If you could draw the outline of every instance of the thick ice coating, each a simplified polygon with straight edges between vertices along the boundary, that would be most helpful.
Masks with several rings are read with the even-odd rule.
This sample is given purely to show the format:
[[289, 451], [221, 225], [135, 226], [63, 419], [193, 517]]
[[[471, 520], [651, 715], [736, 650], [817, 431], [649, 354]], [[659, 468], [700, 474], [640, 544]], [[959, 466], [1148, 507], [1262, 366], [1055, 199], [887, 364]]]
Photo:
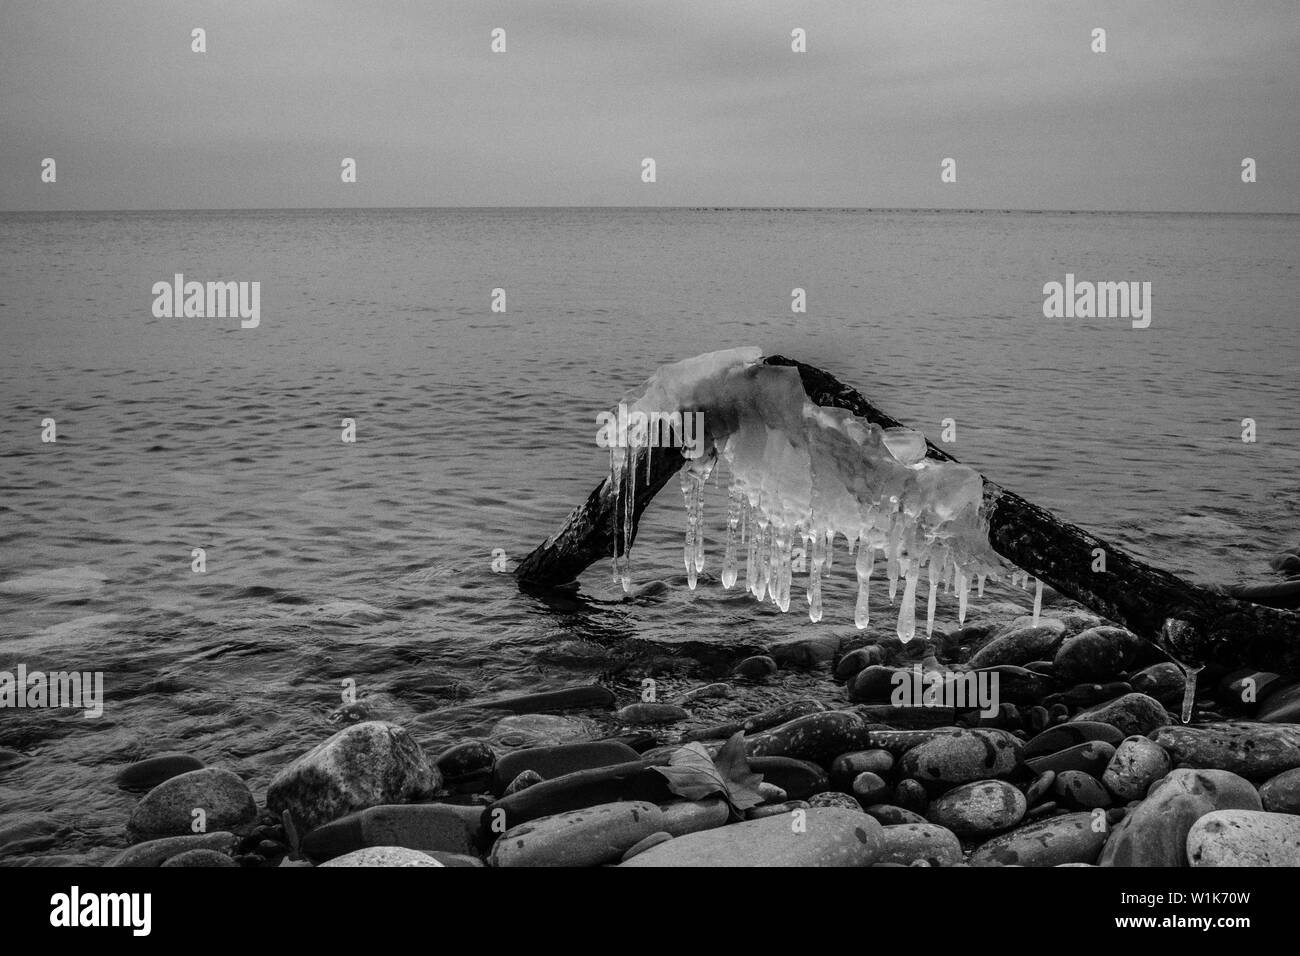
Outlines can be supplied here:
[[[741, 348], [702, 355], [661, 368], [639, 391], [625, 399], [632, 419], [643, 413], [650, 428], [629, 430], [629, 448], [611, 449], [611, 478], [617, 487], [622, 521], [615, 524], [627, 543], [636, 477], [629, 465], [649, 440], [651, 454], [676, 453], [657, 450], [672, 442], [653, 423], [673, 420], [673, 413], [704, 412], [704, 453], [683, 465], [680, 478], [688, 516], [683, 559], [692, 589], [704, 565], [703, 484], [719, 459], [730, 476], [726, 538], [721, 580], [728, 589], [738, 581], [740, 560], [745, 562], [745, 586], [760, 600], [767, 596], [784, 611], [789, 607], [795, 549], [802, 549], [808, 573], [807, 592], [811, 620], [822, 617], [821, 578], [832, 562], [836, 537], [845, 539], [850, 555], [857, 549], [855, 566], [859, 589], [854, 621], [860, 629], [869, 625], [869, 579], [881, 563], [893, 597], [898, 579], [905, 585], [896, 630], [904, 642], [915, 636], [915, 595], [923, 574], [927, 591], [927, 634], [932, 625], [939, 586], [959, 596], [959, 618], [964, 621], [970, 584], [1002, 569], [1002, 560], [989, 548], [987, 526], [982, 513], [982, 479], [976, 471], [958, 463], [927, 459], [925, 437], [906, 428], [885, 430], [843, 409], [816, 406], [806, 397], [796, 368], [760, 365], [761, 349]], [[627, 588], [630, 576], [626, 545], [614, 572]]]

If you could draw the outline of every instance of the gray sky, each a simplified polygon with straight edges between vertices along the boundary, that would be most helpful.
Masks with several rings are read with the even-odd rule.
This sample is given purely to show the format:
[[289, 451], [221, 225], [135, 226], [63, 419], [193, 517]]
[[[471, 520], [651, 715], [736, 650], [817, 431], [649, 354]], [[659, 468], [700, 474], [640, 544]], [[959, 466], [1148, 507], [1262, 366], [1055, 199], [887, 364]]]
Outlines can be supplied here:
[[[1070, 0], [763, 0], [230, 0], [178, 3], [171, 0], [0, 0], [0, 209], [63, 209], [497, 205], [811, 205], [888, 207], [1300, 211], [1300, 3], [1183, 0], [1081, 3]], [[1258, 160], [1258, 183], [1241, 184], [1239, 164], [1246, 155]], [[647, 155], [657, 162], [658, 183], [642, 184], [639, 163]], [[340, 182], [341, 158], [358, 160], [358, 183]], [[206, 28], [208, 53], [190, 52], [191, 28]], [[940, 161], [957, 159], [957, 184], [940, 183]], [[493, 27], [507, 30], [508, 53], [488, 50]], [[808, 53], [790, 52], [790, 31], [807, 29]], [[1093, 27], [1106, 28], [1108, 53], [1090, 51]], [[58, 183], [40, 182], [40, 163], [56, 158]]]

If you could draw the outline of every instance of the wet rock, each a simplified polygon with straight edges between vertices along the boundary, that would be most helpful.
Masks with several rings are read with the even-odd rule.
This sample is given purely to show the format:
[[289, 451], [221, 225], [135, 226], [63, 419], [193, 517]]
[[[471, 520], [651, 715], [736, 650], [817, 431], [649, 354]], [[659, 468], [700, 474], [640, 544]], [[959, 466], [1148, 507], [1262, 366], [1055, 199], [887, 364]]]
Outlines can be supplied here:
[[911, 707], [898, 707], [891, 704], [861, 704], [853, 709], [867, 721], [876, 724], [886, 724], [895, 728], [918, 729], [951, 728], [956, 727], [957, 715], [955, 708], [919, 706]]
[[766, 781], [763, 781], [757, 785], [757, 792], [763, 803], [781, 803], [787, 801], [789, 798], [786, 792], [780, 787]]
[[605, 804], [536, 819], [509, 829], [494, 843], [488, 859], [489, 865], [497, 867], [540, 866], [597, 866], [618, 861], [626, 851], [650, 835], [664, 830], [663, 815], [658, 806], [647, 802], [631, 801]]
[[1056, 753], [1077, 745], [1093, 741], [1103, 741], [1116, 747], [1126, 736], [1117, 728], [1109, 724], [1091, 721], [1074, 721], [1055, 725], [1033, 737], [1024, 746], [1023, 757], [1027, 763], [1032, 759]]
[[1165, 749], [1176, 764], [1196, 768], [1213, 768], [1227, 770], [1251, 779], [1265, 779], [1300, 766], [1300, 726], [1283, 724], [1268, 724], [1247, 722], [1222, 722], [1196, 726], [1174, 726], [1164, 727], [1149, 735], [1154, 742]]
[[896, 760], [888, 751], [876, 748], [867, 750], [856, 751], [840, 755], [832, 762], [831, 771], [832, 777], [838, 780], [851, 782], [859, 773], [870, 772], [885, 776], [893, 770]]
[[1057, 774], [1053, 789], [1058, 801], [1068, 807], [1078, 810], [1088, 810], [1108, 807], [1111, 803], [1111, 796], [1096, 777], [1076, 770], [1067, 770]]
[[1025, 791], [1026, 801], [1031, 807], [1044, 797], [1052, 788], [1055, 782], [1056, 774], [1053, 770], [1046, 770], [1033, 780]]
[[1269, 695], [1264, 701], [1257, 714], [1257, 719], [1266, 723], [1300, 723], [1300, 684], [1290, 687], [1279, 689]]
[[208, 850], [230, 855], [235, 851], [237, 839], [230, 831], [218, 831], [201, 834], [167, 837], [136, 844], [121, 852], [106, 865], [112, 867], [157, 867], [171, 857], [194, 850]]
[[1151, 665], [1131, 676], [1129, 682], [1135, 692], [1146, 694], [1167, 706], [1181, 705], [1185, 686], [1185, 675], [1178, 665], [1168, 662]]
[[1123, 736], [1149, 735], [1151, 731], [1168, 725], [1171, 721], [1163, 706], [1157, 701], [1143, 694], [1131, 693], [1075, 715], [1073, 722], [1087, 721], [1111, 724], [1122, 732]]
[[719, 683], [715, 682], [689, 691], [678, 697], [673, 703], [683, 706], [704, 700], [721, 699], [729, 699], [734, 695], [731, 686], [725, 683]]
[[[980, 682], [988, 682], [988, 687], [993, 688], [992, 699], [1007, 704], [1036, 704], [1056, 690], [1057, 682], [1051, 677], [1036, 673], [1023, 667], [1011, 665], [998, 665], [971, 670]], [[966, 706], [982, 708], [986, 701], [978, 701], [969, 692], [966, 696]]]
[[1018, 627], [997, 636], [972, 656], [968, 663], [973, 668], [989, 667], [1003, 664], [1020, 665], [1043, 658], [1051, 656], [1064, 639], [1064, 624], [1051, 620], [1043, 620], [1039, 626]]
[[1270, 779], [1259, 788], [1263, 809], [1275, 813], [1300, 814], [1300, 768], [1285, 771]]
[[1248, 781], [1229, 771], [1202, 769], [1176, 769], [1154, 785], [1150, 793], [1122, 822], [1115, 826], [1101, 853], [1099, 864], [1105, 866], [1186, 866], [1186, 840], [1192, 825], [1204, 815], [1215, 810], [1231, 809], [1262, 810], [1259, 794]]
[[747, 755], [751, 757], [768, 756], [786, 756], [814, 762], [824, 767], [829, 766], [839, 754], [867, 748], [871, 726], [859, 715], [842, 711], [830, 711], [800, 717], [746, 740]]
[[490, 743], [495, 747], [507, 750], [552, 746], [579, 741], [587, 741], [595, 735], [596, 727], [591, 721], [557, 715], [535, 714], [522, 714], [503, 718], [496, 723], [489, 733]]
[[730, 817], [730, 808], [722, 798], [712, 798], [700, 801], [681, 801], [659, 805], [662, 815], [662, 829], [675, 837], [721, 826], [727, 823]]
[[27, 757], [20, 753], [11, 749], [0, 747], [0, 772], [20, 765], [26, 761]]
[[750, 717], [741, 722], [740, 731], [747, 735], [758, 733], [810, 714], [826, 712], [828, 708], [820, 701], [814, 698], [798, 698]]
[[953, 832], [939, 825], [928, 823], [909, 823], [884, 827], [884, 845], [877, 862], [889, 862], [909, 865], [919, 860], [924, 861], [933, 866], [949, 866], [962, 860], [963, 856], [960, 840]]
[[1026, 813], [1027, 805], [1024, 795], [1008, 783], [998, 780], [982, 780], [960, 786], [931, 802], [927, 815], [929, 821], [946, 827], [962, 837], [974, 837], [988, 835], [1010, 828], [1020, 821]]
[[897, 805], [918, 814], [924, 814], [929, 804], [929, 796], [923, 784], [912, 778], [906, 778], [899, 781], [895, 789], [895, 801]]
[[1122, 741], [1102, 775], [1103, 782], [1114, 795], [1124, 801], [1144, 798], [1153, 783], [1167, 775], [1172, 768], [1172, 762], [1164, 749], [1145, 736], [1131, 736]]
[[653, 769], [654, 761], [643, 758], [623, 764], [578, 771], [538, 783], [523, 790], [498, 799], [484, 810], [485, 826], [490, 829], [495, 820], [504, 820], [508, 828], [542, 817], [619, 801], [647, 801], [657, 803], [669, 802], [674, 798], [664, 776]]
[[543, 779], [550, 779], [581, 770], [610, 766], [637, 760], [639, 754], [626, 744], [617, 741], [603, 740], [516, 750], [501, 756], [494, 765], [491, 785], [493, 793], [503, 793], [508, 785], [526, 771], [533, 771]]
[[824, 791], [814, 795], [808, 799], [809, 807], [838, 807], [863, 813], [862, 807], [856, 798], [846, 793], [835, 791]]
[[360, 867], [443, 867], [442, 863], [423, 852], [400, 847], [367, 847], [335, 858], [321, 865], [321, 867], [343, 868]]
[[1284, 686], [1286, 682], [1276, 673], [1259, 671], [1253, 668], [1246, 668], [1237, 670], [1225, 675], [1217, 685], [1215, 697], [1218, 701], [1235, 709], [1253, 715], [1272, 692]]
[[1073, 864], [1092, 864], [1096, 862], [1110, 832], [1105, 826], [1096, 826], [1092, 812], [1078, 812], [1025, 824], [983, 843], [970, 857], [971, 866], [1008, 866], [1045, 867]]
[[898, 757], [914, 747], [938, 737], [957, 728], [952, 727], [943, 729], [913, 730], [903, 730], [884, 728], [874, 728], [869, 731], [867, 737], [867, 747], [871, 749], [883, 749]]
[[[220, 831], [234, 828], [253, 821], [257, 814], [256, 804], [246, 784], [232, 772], [216, 768], [206, 768], [188, 772], [168, 779], [154, 788], [137, 804], [127, 823], [128, 836], [135, 842], [166, 836], [177, 836], [191, 833], [196, 820], [201, 819], [207, 829]], [[194, 816], [196, 810], [203, 810], [202, 818]]]
[[882, 804], [890, 797], [890, 789], [887, 783], [877, 774], [869, 772], [864, 772], [857, 775], [852, 784], [853, 793], [862, 805]]
[[811, 667], [832, 661], [839, 650], [842, 640], [839, 636], [831, 634], [820, 634], [809, 636], [794, 637], [775, 642], [767, 647], [767, 654], [781, 667]]
[[673, 838], [671, 834], [663, 830], [646, 837], [627, 850], [621, 858], [621, 862], [625, 862], [638, 854]]
[[888, 704], [892, 702], [892, 697], [901, 680], [907, 678], [907, 671], [898, 668], [882, 665], [871, 665], [857, 673], [848, 684], [848, 695], [851, 702]]
[[1101, 626], [1091, 628], [1065, 640], [1058, 649], [1053, 660], [1056, 674], [1062, 681], [1071, 682], [1102, 681], [1113, 678], [1127, 669], [1136, 656], [1142, 644], [1141, 639], [1125, 628]]
[[743, 659], [735, 667], [732, 672], [735, 677], [751, 680], [763, 680], [775, 674], [778, 669], [777, 662], [770, 657], [762, 655], [758, 655]]
[[1291, 814], [1244, 810], [1218, 810], [1204, 815], [1193, 824], [1187, 836], [1186, 845], [1188, 861], [1192, 867], [1300, 867], [1300, 817]]
[[507, 796], [521, 791], [536, 784], [543, 782], [544, 778], [540, 774], [533, 770], [525, 770], [520, 773], [506, 786], [502, 792], [502, 796]]
[[471, 740], [454, 746], [443, 752], [436, 758], [434, 764], [445, 780], [449, 780], [487, 770], [491, 770], [495, 761], [495, 753], [489, 745], [483, 741]]
[[135, 792], [146, 791], [171, 778], [191, 771], [204, 769], [203, 762], [188, 754], [173, 752], [168, 752], [149, 757], [128, 765], [120, 770], [116, 777], [116, 783], [122, 789]]
[[1015, 737], [1005, 731], [980, 729], [976, 730], [951, 730], [908, 750], [901, 759], [900, 772], [905, 776], [924, 781], [940, 781], [946, 783], [960, 783], [1006, 776], [1014, 770], [1019, 762], [1021, 744]]
[[769, 783], [783, 790], [789, 799], [805, 799], [829, 787], [828, 775], [815, 763], [788, 757], [751, 757], [748, 761], [751, 772], [762, 774], [765, 783]]
[[389, 805], [372, 807], [329, 822], [307, 833], [302, 839], [302, 850], [315, 859], [326, 859], [369, 846], [398, 846], [416, 850], [435, 850], [474, 855], [484, 834], [481, 829], [482, 807], [432, 803], [421, 804]]
[[530, 694], [512, 696], [486, 701], [475, 701], [472, 706], [478, 708], [507, 710], [516, 714], [539, 714], [572, 710], [611, 709], [615, 702], [615, 696], [609, 689], [598, 685], [581, 685]]
[[433, 794], [441, 784], [440, 773], [430, 765], [422, 749], [404, 729], [392, 723], [366, 722], [346, 727], [280, 771], [267, 789], [266, 807], [277, 816], [288, 810], [301, 831], [306, 831], [351, 812], [377, 805], [409, 802]]
[[1050, 709], [1062, 704], [1069, 709], [1093, 707], [1116, 699], [1133, 692], [1132, 686], [1123, 680], [1106, 683], [1085, 683], [1077, 684], [1061, 692], [1049, 695], [1041, 702]]
[[685, 709], [672, 704], [639, 702], [626, 706], [616, 712], [615, 717], [621, 722], [634, 725], [648, 725], [669, 724], [688, 719], [690, 715]]
[[161, 863], [161, 867], [206, 868], [233, 868], [237, 866], [230, 856], [215, 850], [205, 849], [193, 849], [178, 854], [167, 859]]
[[1055, 753], [1028, 759], [1024, 763], [1037, 774], [1050, 770], [1059, 773], [1066, 771], [1080, 771], [1099, 779], [1114, 756], [1116, 748], [1106, 741], [1096, 740], [1075, 745]]
[[834, 672], [835, 677], [842, 681], [847, 681], [869, 666], [885, 663], [886, 655], [883, 649], [878, 645], [872, 645], [856, 649], [844, 655], [836, 665]]
[[927, 822], [925, 817], [915, 812], [896, 805], [884, 804], [873, 804], [863, 807], [863, 811], [883, 825], [923, 824]]
[[676, 838], [638, 855], [622, 866], [681, 867], [856, 867], [872, 865], [883, 848], [883, 831], [879, 824], [864, 814], [834, 807], [810, 807], [805, 813], [803, 831], [796, 832], [786, 815], [748, 821]]

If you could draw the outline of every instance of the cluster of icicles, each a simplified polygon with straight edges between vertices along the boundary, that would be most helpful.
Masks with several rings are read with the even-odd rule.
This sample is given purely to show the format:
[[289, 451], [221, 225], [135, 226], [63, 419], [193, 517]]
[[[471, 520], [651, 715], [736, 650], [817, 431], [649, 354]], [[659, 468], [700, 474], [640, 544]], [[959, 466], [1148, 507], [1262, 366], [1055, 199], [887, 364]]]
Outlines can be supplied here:
[[[881, 557], [891, 605], [895, 602], [899, 581], [903, 581], [903, 595], [897, 618], [897, 636], [905, 643], [916, 637], [916, 595], [924, 567], [927, 584], [926, 635], [932, 634], [939, 590], [958, 595], [958, 622], [964, 624], [971, 587], [982, 598], [987, 579], [997, 580], [1000, 565], [963, 555], [939, 538], [927, 534], [918, 521], [899, 508], [897, 499], [889, 501], [893, 510], [878, 509], [868, 515], [869, 524], [854, 537], [843, 535], [849, 556], [854, 558], [858, 589], [854, 619], [857, 629], [866, 629], [870, 622], [869, 584]], [[729, 491], [726, 540], [720, 579], [725, 590], [738, 584], [740, 557], [745, 555], [745, 588], [759, 601], [769, 598], [783, 613], [790, 607], [795, 547], [802, 547], [808, 574], [806, 593], [810, 620], [816, 624], [823, 616], [821, 587], [823, 572], [833, 566], [836, 532], [832, 530], [785, 529], [770, 521], [765, 511], [733, 484]], [[689, 587], [694, 590], [705, 563], [703, 511], [706, 482], [715, 472], [715, 455], [686, 464], [678, 473], [687, 515], [683, 557]], [[636, 486], [635, 449], [611, 449], [610, 481], [616, 492], [615, 537], [621, 537], [622, 550], [614, 548], [613, 577], [627, 592], [631, 586], [630, 558]], [[1028, 588], [1029, 573], [1012, 568], [1007, 572], [1010, 586]], [[1042, 580], [1035, 580], [1033, 623], [1038, 624], [1042, 599]], [[652, 448], [646, 448], [646, 478], [649, 482]]]

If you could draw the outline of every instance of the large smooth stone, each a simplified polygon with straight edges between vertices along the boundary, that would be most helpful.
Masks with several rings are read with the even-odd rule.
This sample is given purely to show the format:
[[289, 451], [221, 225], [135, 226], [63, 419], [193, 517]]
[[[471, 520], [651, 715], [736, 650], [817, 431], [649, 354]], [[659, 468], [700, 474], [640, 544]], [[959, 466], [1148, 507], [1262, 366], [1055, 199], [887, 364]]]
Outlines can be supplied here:
[[683, 708], [673, 704], [663, 703], [637, 702], [626, 706], [615, 712], [615, 719], [623, 723], [633, 725], [652, 725], [676, 723], [689, 718], [691, 714]]
[[651, 835], [665, 830], [662, 811], [655, 804], [638, 801], [605, 804], [536, 819], [508, 829], [493, 845], [488, 863], [494, 867], [542, 866], [590, 867], [616, 862], [632, 847]]
[[1126, 669], [1141, 647], [1142, 642], [1135, 634], [1123, 628], [1107, 626], [1091, 628], [1065, 640], [1058, 649], [1053, 660], [1056, 675], [1063, 681], [1075, 683], [1113, 679]]
[[1152, 665], [1132, 675], [1129, 681], [1135, 692], [1143, 693], [1169, 706], [1180, 705], [1185, 689], [1185, 675], [1179, 666], [1170, 662], [1160, 662]]
[[887, 704], [892, 702], [892, 697], [900, 679], [907, 674], [902, 669], [884, 665], [871, 665], [861, 670], [849, 681], [848, 688], [849, 701], [860, 703], [872, 703]]
[[945, 827], [930, 823], [907, 823], [884, 827], [884, 846], [877, 862], [899, 863], [908, 865], [917, 860], [924, 860], [933, 866], [949, 866], [962, 861], [963, 855], [960, 841], [956, 835]]
[[523, 695], [510, 696], [493, 700], [473, 702], [472, 707], [507, 710], [517, 714], [532, 714], [579, 709], [611, 709], [615, 701], [615, 695], [607, 688], [597, 685], [580, 685], [572, 687]]
[[990, 667], [1005, 664], [1021, 666], [1030, 662], [1052, 657], [1064, 638], [1065, 625], [1056, 620], [1045, 620], [1038, 626], [1020, 627], [997, 636], [973, 655], [968, 662], [972, 668]]
[[367, 847], [335, 858], [320, 865], [322, 867], [443, 867], [442, 863], [422, 852], [402, 847]]
[[491, 832], [500, 832], [500, 820], [507, 829], [541, 817], [618, 801], [648, 801], [661, 804], [674, 798], [665, 776], [651, 768], [662, 761], [643, 758], [636, 761], [579, 771], [534, 784], [524, 789], [500, 798], [484, 810], [484, 827]]
[[166, 837], [139, 843], [124, 850], [106, 865], [112, 867], [157, 867], [171, 857], [194, 850], [209, 850], [229, 854], [235, 851], [237, 840], [233, 833], [228, 831], [219, 831], [200, 834]]
[[1023, 793], [1013, 786], [1001, 780], [982, 780], [957, 787], [931, 802], [926, 816], [929, 821], [944, 826], [963, 837], [989, 835], [1012, 827], [1022, 819], [1027, 809], [1027, 803]]
[[130, 791], [146, 791], [169, 779], [184, 773], [205, 768], [203, 762], [188, 754], [175, 752], [169, 752], [152, 756], [123, 767], [116, 776], [116, 783], [120, 788]]
[[1246, 722], [1221, 722], [1192, 727], [1184, 726], [1163, 727], [1148, 736], [1167, 751], [1175, 762], [1192, 767], [1222, 769], [1253, 779], [1264, 779], [1300, 766], [1300, 725], [1279, 724], [1275, 725]]
[[[747, 735], [756, 734], [807, 715], [826, 712], [830, 709], [819, 700], [812, 698], [798, 698], [754, 715], [740, 722], [740, 730]], [[723, 736], [730, 737], [731, 733]]]
[[551, 746], [591, 739], [597, 732], [597, 726], [589, 720], [558, 715], [529, 713], [505, 717], [499, 720], [489, 732], [489, 740], [493, 746], [505, 750]]
[[1153, 783], [1167, 775], [1173, 767], [1167, 751], [1145, 736], [1131, 736], [1121, 742], [1102, 775], [1102, 780], [1112, 794], [1124, 801], [1139, 800], [1145, 797]]
[[853, 650], [843, 656], [835, 666], [834, 675], [838, 680], [849, 681], [858, 673], [867, 667], [882, 663], [886, 658], [885, 649], [878, 645], [873, 645]]
[[205, 849], [195, 849], [185, 851], [169, 858], [160, 865], [166, 868], [235, 868], [237, 865], [229, 855], [215, 850]]
[[1096, 826], [1094, 813], [1080, 811], [1026, 824], [983, 843], [970, 857], [971, 866], [1003, 866], [1048, 867], [1066, 864], [1094, 864], [1110, 833], [1105, 825]]
[[500, 794], [522, 771], [531, 770], [547, 780], [578, 771], [610, 766], [637, 760], [640, 756], [631, 746], [618, 741], [608, 740], [523, 749], [507, 753], [498, 758], [493, 768], [492, 785], [493, 793]]
[[416, 850], [434, 850], [473, 855], [481, 838], [482, 808], [475, 806], [430, 803], [423, 804], [389, 805], [372, 807], [329, 822], [307, 833], [302, 839], [302, 849], [314, 859], [326, 859], [369, 846], [398, 846]]
[[266, 807], [278, 816], [288, 809], [300, 831], [308, 831], [346, 814], [372, 806], [410, 802], [432, 794], [441, 785], [440, 773], [431, 765], [418, 743], [400, 725], [372, 720], [347, 727], [292, 762], [275, 776], [267, 790]]
[[870, 747], [868, 740], [871, 727], [860, 715], [844, 711], [829, 711], [803, 716], [746, 739], [746, 754], [751, 757], [782, 756], [811, 761], [823, 767], [829, 767], [837, 755]]
[[434, 765], [445, 780], [451, 780], [491, 770], [495, 761], [495, 753], [486, 742], [478, 740], [470, 740], [454, 746], [440, 753], [434, 761]]
[[247, 785], [234, 773], [220, 768], [205, 768], [184, 773], [166, 780], [151, 790], [135, 807], [127, 824], [128, 834], [133, 842], [167, 836], [178, 836], [192, 833], [196, 819], [195, 810], [202, 809], [204, 829], [211, 831], [231, 830], [252, 821], [257, 816], [257, 806]]
[[1117, 728], [1109, 724], [1091, 721], [1075, 721], [1059, 724], [1044, 730], [1029, 740], [1024, 746], [1023, 757], [1027, 762], [1031, 759], [1060, 752], [1074, 746], [1092, 741], [1103, 741], [1117, 747], [1125, 735]]
[[[1036, 705], [1056, 689], [1057, 683], [1054, 678], [1015, 665], [997, 665], [970, 671], [982, 683], [991, 689], [985, 701], [977, 700], [977, 695], [969, 692], [970, 686], [954, 688], [957, 693], [965, 692], [965, 702], [968, 707], [983, 709], [989, 698], [994, 702], [1028, 705]], [[961, 697], [953, 698], [961, 706]]]
[[1018, 739], [1003, 731], [980, 729], [949, 731], [908, 750], [902, 757], [900, 771], [903, 776], [926, 781], [940, 781], [954, 784], [1006, 776], [1012, 772], [1018, 764], [1021, 745]]
[[833, 660], [842, 643], [842, 637], [832, 634], [819, 634], [819, 635], [791, 637], [771, 644], [766, 650], [768, 655], [781, 667], [813, 667]]
[[876, 821], [862, 813], [836, 807], [811, 807], [796, 814], [786, 813], [681, 836], [646, 851], [621, 865], [639, 867], [857, 867], [870, 865], [878, 859], [884, 844], [883, 829]]
[[1098, 861], [1102, 866], [1187, 866], [1186, 841], [1192, 825], [1205, 814], [1222, 809], [1262, 810], [1260, 799], [1254, 787], [1245, 779], [1229, 771], [1206, 769], [1176, 769], [1154, 785], [1148, 797], [1114, 827]]
[[764, 782], [780, 788], [792, 800], [802, 800], [828, 788], [829, 779], [825, 771], [815, 763], [790, 757], [749, 757], [748, 761], [751, 772], [763, 775]]
[[1187, 858], [1192, 867], [1300, 867], [1300, 817], [1291, 814], [1244, 810], [1221, 810], [1206, 814], [1196, 821], [1189, 831], [1186, 842]]
[[1171, 722], [1168, 714], [1160, 703], [1146, 694], [1130, 693], [1079, 713], [1072, 718], [1072, 722], [1085, 721], [1107, 723], [1117, 728], [1126, 736], [1149, 734], [1157, 728], [1166, 726]]
[[1280, 773], [1261, 785], [1259, 790], [1264, 810], [1275, 813], [1300, 814], [1300, 767]]

